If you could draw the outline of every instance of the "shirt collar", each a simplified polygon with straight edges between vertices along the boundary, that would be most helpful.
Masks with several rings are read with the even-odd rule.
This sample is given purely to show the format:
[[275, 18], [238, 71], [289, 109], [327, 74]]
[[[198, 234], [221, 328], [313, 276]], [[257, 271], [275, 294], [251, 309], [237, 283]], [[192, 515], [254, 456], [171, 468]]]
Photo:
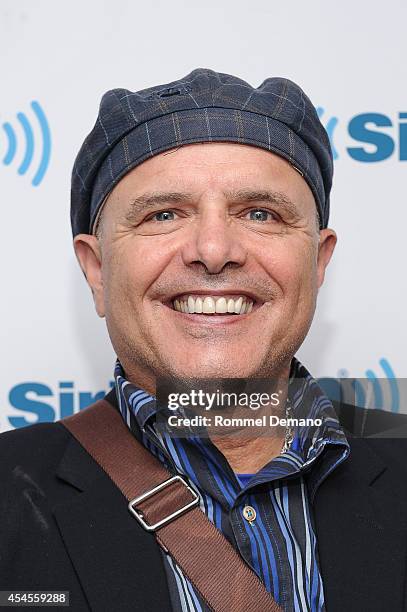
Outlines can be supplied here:
[[311, 418], [315, 420], [321, 419], [321, 425], [302, 426], [294, 427], [294, 439], [291, 447], [306, 465], [313, 461], [328, 444], [339, 445], [347, 449], [346, 457], [349, 452], [349, 444], [343, 431], [332, 403], [321, 388], [316, 380], [299, 360], [294, 357], [291, 364], [290, 377], [288, 389], [288, 397], [291, 407], [290, 415], [298, 419]]
[[148, 420], [156, 414], [157, 410], [156, 398], [126, 379], [125, 372], [118, 358], [115, 365], [114, 376], [116, 393], [118, 400], [120, 412], [128, 425], [130, 422], [129, 411], [133, 416], [138, 426], [143, 431]]
[[[340, 445], [343, 449], [345, 459], [349, 453], [349, 445], [345, 435], [340, 425], [334, 408], [331, 402], [324, 393], [316, 381], [298, 359], [294, 357], [291, 364], [288, 397], [291, 407], [290, 416], [297, 418], [318, 418], [322, 420], [321, 425], [302, 426], [294, 427], [293, 432], [294, 438], [289, 452], [303, 467], [307, 467], [324, 449], [328, 445]], [[115, 385], [120, 411], [126, 423], [130, 426], [130, 412], [134, 418], [139, 428], [144, 431], [147, 423], [153, 421], [159, 409], [155, 397], [127, 380], [125, 373], [119, 359], [117, 359], [114, 373]]]

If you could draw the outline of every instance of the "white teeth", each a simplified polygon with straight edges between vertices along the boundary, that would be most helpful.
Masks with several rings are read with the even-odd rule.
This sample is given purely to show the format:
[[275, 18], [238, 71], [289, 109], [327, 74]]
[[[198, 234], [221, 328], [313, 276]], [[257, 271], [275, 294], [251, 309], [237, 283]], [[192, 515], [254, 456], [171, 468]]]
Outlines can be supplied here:
[[205, 297], [204, 301], [203, 302], [203, 308], [202, 312], [205, 314], [210, 314], [215, 313], [216, 309], [215, 308], [215, 302], [213, 298], [211, 297]]
[[222, 297], [218, 299], [216, 303], [216, 313], [226, 313], [227, 311], [227, 306], [226, 299], [223, 297]]
[[236, 302], [235, 300], [235, 306], [234, 311], [236, 314], [240, 314], [240, 310], [243, 302], [243, 298], [241, 297], [240, 296]]
[[228, 296], [196, 296], [192, 293], [173, 300], [173, 306], [176, 311], [188, 314], [233, 314], [240, 315], [250, 313], [253, 307], [253, 301], [245, 296], [234, 297]]
[[195, 301], [195, 313], [202, 313], [203, 305], [202, 299], [199, 296]]
[[191, 315], [192, 314], [195, 312], [195, 300], [191, 297], [193, 296], [189, 296], [188, 299], [188, 311]]

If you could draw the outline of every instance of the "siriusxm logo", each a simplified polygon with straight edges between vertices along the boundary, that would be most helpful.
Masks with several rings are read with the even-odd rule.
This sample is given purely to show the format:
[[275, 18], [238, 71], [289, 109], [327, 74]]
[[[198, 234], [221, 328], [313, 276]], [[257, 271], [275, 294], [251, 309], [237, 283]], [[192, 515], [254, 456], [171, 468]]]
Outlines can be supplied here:
[[319, 379], [319, 383], [329, 398], [366, 408], [379, 409], [395, 413], [400, 412], [401, 406], [405, 404], [401, 401], [407, 396], [407, 379], [397, 379], [392, 367], [386, 358], [380, 358], [379, 363], [383, 371], [382, 375], [379, 378], [374, 371], [370, 369], [365, 370], [365, 378], [349, 378], [349, 372], [345, 369], [338, 370], [338, 378], [325, 378]]
[[[346, 147], [347, 154], [356, 161], [364, 163], [385, 161], [396, 152], [399, 161], [407, 161], [407, 112], [399, 112], [395, 121], [388, 116], [381, 113], [370, 112], [356, 115], [349, 120], [346, 128], [349, 136], [355, 141], [362, 144]], [[316, 111], [328, 134], [332, 148], [334, 160], [338, 159], [340, 155], [334, 143], [334, 134], [340, 122], [337, 116], [326, 118], [324, 108], [318, 107]]]
[[[9, 423], [15, 428], [24, 427], [35, 423], [52, 422], [73, 414], [105, 396], [107, 390], [101, 390], [96, 392], [75, 390], [75, 384], [71, 380], [58, 383], [58, 388], [54, 390], [47, 384], [36, 382], [24, 382], [16, 385], [9, 391], [9, 403], [16, 410], [30, 417], [20, 416], [7, 416]], [[110, 388], [114, 387], [114, 382], [110, 381]]]
[[5, 166], [10, 165], [14, 160], [19, 150], [23, 149], [17, 169], [18, 175], [25, 175], [32, 163], [36, 146], [40, 146], [39, 161], [38, 165], [35, 169], [31, 182], [32, 186], [38, 186], [43, 179], [48, 167], [49, 163], [51, 148], [51, 138], [49, 125], [44, 112], [42, 108], [38, 102], [32, 101], [31, 107], [40, 131], [40, 145], [36, 142], [31, 120], [22, 112], [17, 113], [18, 127], [17, 132], [11, 123], [6, 122], [2, 125], [5, 137], [6, 147], [6, 151], [2, 161]]
[[[74, 382], [70, 381], [60, 382], [55, 390], [48, 384], [36, 382], [24, 382], [16, 385], [9, 391], [9, 403], [19, 414], [7, 416], [10, 426], [16, 428], [24, 427], [35, 423], [52, 422], [73, 414], [98, 400], [103, 398], [107, 391], [105, 389], [95, 392], [76, 389]], [[383, 371], [384, 378], [378, 378], [374, 371], [369, 369], [365, 371], [366, 378], [360, 379], [347, 378], [349, 373], [345, 370], [340, 370], [337, 378], [323, 378], [317, 380], [330, 399], [340, 400], [363, 407], [381, 409], [393, 412], [399, 412], [402, 404], [402, 396], [407, 395], [407, 379], [396, 379], [394, 372], [387, 359], [381, 358], [379, 363]], [[108, 390], [114, 387], [114, 381], [110, 381]]]

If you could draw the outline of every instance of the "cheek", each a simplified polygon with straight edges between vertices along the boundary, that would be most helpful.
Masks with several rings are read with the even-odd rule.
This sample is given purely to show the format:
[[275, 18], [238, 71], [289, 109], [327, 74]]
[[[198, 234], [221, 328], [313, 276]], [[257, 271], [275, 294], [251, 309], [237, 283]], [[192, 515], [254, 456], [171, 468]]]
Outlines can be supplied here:
[[263, 257], [262, 264], [273, 282], [278, 288], [279, 297], [288, 303], [291, 302], [295, 305], [300, 302], [304, 303], [313, 302], [317, 284], [317, 277], [316, 256], [314, 250], [308, 244], [295, 244], [291, 242], [283, 245], [275, 246], [269, 253], [268, 257]]
[[122, 315], [128, 314], [133, 315], [135, 311], [140, 312], [143, 306], [143, 300], [150, 287], [160, 275], [167, 265], [168, 253], [155, 245], [145, 244], [143, 240], [134, 239], [116, 249], [112, 250], [110, 257], [106, 260], [103, 273], [105, 300], [110, 311], [116, 313], [120, 310]]

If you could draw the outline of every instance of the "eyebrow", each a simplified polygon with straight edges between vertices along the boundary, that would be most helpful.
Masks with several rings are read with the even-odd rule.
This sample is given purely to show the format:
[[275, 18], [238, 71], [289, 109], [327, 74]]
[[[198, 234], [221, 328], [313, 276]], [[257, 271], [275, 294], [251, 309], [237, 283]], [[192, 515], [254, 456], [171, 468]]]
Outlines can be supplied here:
[[259, 202], [263, 202], [275, 205], [292, 215], [297, 216], [299, 213], [298, 208], [290, 198], [284, 194], [278, 191], [268, 190], [256, 190], [244, 189], [225, 193], [226, 197], [236, 203]]
[[[299, 212], [297, 206], [284, 194], [278, 191], [268, 190], [262, 190], [245, 189], [234, 191], [227, 191], [223, 193], [227, 200], [237, 204], [252, 203], [268, 203], [273, 205], [292, 216], [298, 216]], [[196, 195], [186, 192], [148, 192], [132, 199], [125, 218], [129, 220], [136, 214], [141, 214], [155, 207], [165, 204], [180, 204], [191, 203], [196, 199]]]

